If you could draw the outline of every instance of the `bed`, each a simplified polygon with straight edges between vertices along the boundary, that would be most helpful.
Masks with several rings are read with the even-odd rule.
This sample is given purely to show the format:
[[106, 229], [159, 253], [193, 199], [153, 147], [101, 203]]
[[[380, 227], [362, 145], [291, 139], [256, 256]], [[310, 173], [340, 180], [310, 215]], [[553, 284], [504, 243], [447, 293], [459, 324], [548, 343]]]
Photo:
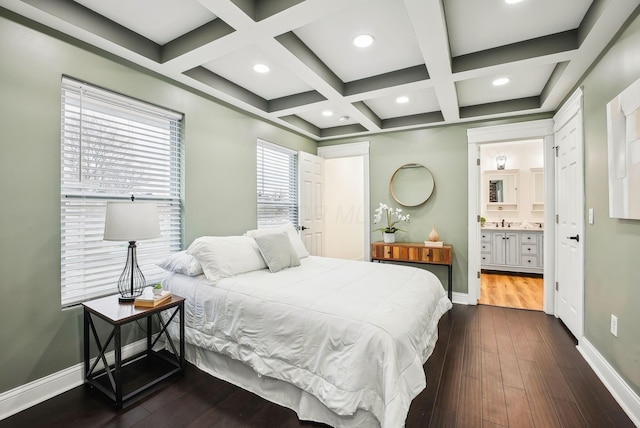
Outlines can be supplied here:
[[[200, 369], [295, 411], [300, 419], [324, 423], [337, 427], [403, 427], [412, 399], [426, 387], [423, 365], [435, 347], [439, 318], [452, 307], [440, 281], [428, 271], [411, 267], [310, 256], [292, 257], [290, 265], [272, 272], [268, 251], [257, 250], [263, 265], [256, 259], [250, 263], [246, 261], [246, 250], [239, 269], [237, 244], [219, 246], [205, 256], [195, 250], [190, 252], [203, 265], [203, 272], [172, 269], [163, 280], [163, 287], [185, 298], [185, 358]], [[235, 237], [243, 246], [251, 246], [250, 237]], [[170, 334], [177, 335], [177, 325], [171, 324]], [[210, 260], [215, 260], [215, 270], [211, 270]], [[278, 255], [282, 249], [275, 245]]]

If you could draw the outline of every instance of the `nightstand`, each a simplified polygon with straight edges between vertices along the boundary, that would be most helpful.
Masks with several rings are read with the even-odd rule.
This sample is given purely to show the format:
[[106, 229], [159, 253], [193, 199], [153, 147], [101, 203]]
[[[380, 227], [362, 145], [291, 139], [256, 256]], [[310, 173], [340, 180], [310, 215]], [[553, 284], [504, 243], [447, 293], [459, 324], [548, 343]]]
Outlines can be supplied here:
[[[119, 409], [157, 384], [173, 375], [184, 372], [184, 298], [174, 295], [167, 301], [154, 307], [137, 307], [132, 303], [119, 303], [117, 294], [83, 303], [84, 313], [84, 353], [85, 383], [99, 391]], [[146, 320], [146, 350], [129, 357], [122, 359], [121, 326], [137, 320]], [[179, 315], [180, 329], [178, 350], [168, 332], [166, 326]], [[95, 323], [97, 317], [110, 325], [111, 329], [103, 344]], [[173, 353], [153, 351], [153, 347], [162, 336], [166, 340]], [[99, 355], [94, 359], [90, 360], [90, 330]], [[112, 342], [115, 356], [111, 365], [107, 360], [106, 352]], [[169, 311], [169, 320], [165, 323], [160, 315], [163, 311]], [[158, 332], [153, 332], [153, 317], [157, 318]]]

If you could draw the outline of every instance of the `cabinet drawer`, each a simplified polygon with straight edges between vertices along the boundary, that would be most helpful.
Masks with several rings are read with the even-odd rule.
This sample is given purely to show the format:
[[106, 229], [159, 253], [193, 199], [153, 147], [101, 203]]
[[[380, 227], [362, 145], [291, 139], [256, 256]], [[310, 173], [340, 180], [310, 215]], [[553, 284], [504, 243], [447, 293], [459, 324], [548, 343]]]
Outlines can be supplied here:
[[537, 243], [537, 234], [535, 233], [523, 233], [521, 236], [521, 240], [522, 244], [529, 243], [533, 244]]
[[536, 255], [537, 253], [537, 245], [533, 244], [524, 244], [521, 246], [522, 252], [521, 250], [522, 255]]
[[481, 254], [480, 259], [481, 257], [481, 265], [484, 264], [489, 264], [490, 262], [491, 257], [490, 254]]
[[538, 261], [536, 256], [523, 256], [521, 259], [521, 265], [524, 267], [538, 267]]
[[491, 243], [483, 243], [485, 242], [481, 243], [481, 252], [484, 253], [490, 253], [491, 251]]
[[490, 233], [484, 232], [482, 232], [481, 235], [481, 242], [489, 242], [491, 241], [491, 237]]

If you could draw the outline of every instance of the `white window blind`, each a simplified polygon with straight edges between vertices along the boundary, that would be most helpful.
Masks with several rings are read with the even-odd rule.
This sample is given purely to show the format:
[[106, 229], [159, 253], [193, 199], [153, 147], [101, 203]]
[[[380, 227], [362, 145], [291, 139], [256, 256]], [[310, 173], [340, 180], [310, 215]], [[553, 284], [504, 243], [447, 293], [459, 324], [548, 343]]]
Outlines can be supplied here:
[[134, 195], [136, 200], [153, 201], [157, 203], [160, 220], [161, 238], [137, 242], [138, 263], [148, 283], [157, 282], [164, 271], [156, 265], [158, 261], [181, 248], [182, 218], [182, 115], [150, 105], [67, 78], [63, 78], [61, 91], [61, 303], [66, 306], [104, 295], [116, 293], [118, 279], [125, 266], [128, 243], [103, 241], [106, 201], [127, 199]]
[[297, 153], [292, 150], [260, 140], [257, 141], [257, 222], [258, 228], [270, 227], [285, 224], [289, 222], [297, 227], [298, 221], [298, 196], [297, 173]]

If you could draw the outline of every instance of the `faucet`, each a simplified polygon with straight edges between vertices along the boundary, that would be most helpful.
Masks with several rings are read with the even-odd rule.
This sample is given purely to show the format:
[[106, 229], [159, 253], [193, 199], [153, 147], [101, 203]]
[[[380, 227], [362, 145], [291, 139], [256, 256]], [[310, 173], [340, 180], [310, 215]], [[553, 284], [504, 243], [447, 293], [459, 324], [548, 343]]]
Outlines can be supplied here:
[[502, 227], [506, 226], [505, 225], [505, 221], [503, 218], [502, 220], [501, 224], [502, 222]]

